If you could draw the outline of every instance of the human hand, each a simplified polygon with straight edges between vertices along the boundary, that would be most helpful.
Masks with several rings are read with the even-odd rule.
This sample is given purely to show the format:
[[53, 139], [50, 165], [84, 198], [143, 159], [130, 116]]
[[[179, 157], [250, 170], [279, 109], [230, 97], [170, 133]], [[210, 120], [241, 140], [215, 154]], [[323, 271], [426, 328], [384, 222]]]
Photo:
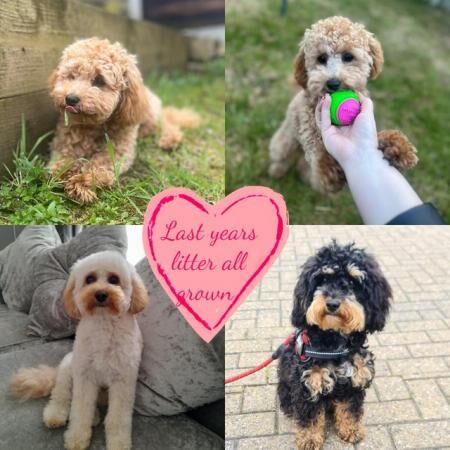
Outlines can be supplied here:
[[354, 121], [352, 125], [339, 127], [332, 125], [330, 117], [330, 109], [331, 97], [327, 94], [318, 104], [315, 111], [315, 116], [317, 125], [321, 133], [326, 150], [334, 157], [345, 171], [349, 168], [360, 163], [368, 162], [380, 156], [380, 152], [376, 150], [378, 145], [376, 125], [373, 110], [373, 104], [370, 98], [358, 93], [359, 98], [361, 102], [361, 111]]

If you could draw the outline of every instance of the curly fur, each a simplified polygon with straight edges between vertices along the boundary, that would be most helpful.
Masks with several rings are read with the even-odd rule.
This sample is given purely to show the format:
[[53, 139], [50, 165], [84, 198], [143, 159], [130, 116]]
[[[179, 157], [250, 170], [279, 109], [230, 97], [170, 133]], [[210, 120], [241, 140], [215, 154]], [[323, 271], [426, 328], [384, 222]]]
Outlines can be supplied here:
[[11, 390], [17, 397], [25, 399], [42, 397], [52, 395], [43, 412], [44, 423], [50, 428], [63, 427], [69, 418], [69, 425], [65, 435], [65, 448], [71, 450], [82, 450], [89, 447], [93, 426], [96, 422], [96, 407], [97, 399], [104, 389], [108, 389], [108, 412], [105, 420], [106, 446], [108, 450], [130, 450], [131, 446], [132, 415], [136, 385], [143, 344], [141, 333], [134, 315], [144, 309], [148, 301], [147, 291], [132, 265], [116, 252], [107, 251], [93, 254], [77, 262], [73, 267], [63, 295], [64, 306], [68, 315], [79, 320], [73, 351], [65, 356], [57, 368], [44, 367], [20, 369], [12, 378]]
[[[329, 155], [324, 147], [320, 133], [315, 120], [315, 109], [321, 97], [329, 91], [326, 82], [331, 79], [340, 80], [340, 89], [350, 89], [369, 95], [366, 86], [368, 80], [376, 78], [382, 70], [384, 61], [381, 45], [373, 35], [366, 30], [362, 24], [354, 23], [343, 17], [332, 17], [319, 21], [306, 30], [294, 63], [294, 77], [300, 89], [289, 105], [284, 121], [272, 138], [270, 144], [270, 176], [277, 178], [282, 177], [297, 158], [299, 170], [304, 180], [317, 190], [324, 192], [336, 192], [345, 185], [345, 175], [336, 161]], [[385, 157], [392, 165], [401, 170], [409, 169], [417, 163], [416, 149], [399, 130], [386, 130], [378, 133], [378, 144]], [[350, 54], [354, 60], [345, 62], [342, 57], [346, 54]], [[318, 61], [323, 54], [327, 57], [325, 63]], [[302, 149], [305, 156], [298, 159]]]
[[281, 357], [278, 369], [278, 395], [282, 411], [294, 420], [298, 429], [296, 441], [299, 449], [320, 449], [324, 441], [324, 416], [327, 410], [332, 409], [337, 433], [341, 438], [350, 442], [357, 442], [365, 435], [361, 424], [365, 391], [370, 385], [375, 375], [374, 356], [368, 349], [366, 343], [367, 334], [383, 330], [390, 308], [392, 293], [390, 286], [373, 256], [351, 244], [342, 246], [333, 241], [330, 245], [323, 247], [304, 264], [294, 292], [294, 303], [291, 320], [294, 327], [307, 330], [311, 344], [320, 351], [334, 349], [345, 339], [349, 342], [350, 353], [336, 360], [311, 359], [301, 363], [293, 341]]
[[[92, 38], [77, 41], [65, 49], [59, 64], [51, 76], [49, 82], [51, 96], [57, 109], [69, 115], [69, 123], [67, 127], [62, 113], [51, 146], [50, 170], [62, 176], [67, 195], [80, 203], [90, 203], [96, 199], [95, 187], [108, 187], [114, 183], [117, 169], [122, 173], [126, 172], [134, 162], [136, 142], [137, 138], [153, 133], [160, 124], [161, 128], [160, 147], [167, 149], [174, 148], [180, 144], [183, 138], [181, 127], [196, 128], [199, 124], [199, 116], [189, 109], [180, 110], [173, 108], [163, 109], [161, 100], [145, 86], [134, 55], [129, 54], [119, 43], [112, 44], [107, 39]], [[114, 148], [114, 162], [107, 148], [105, 134], [107, 134]], [[68, 97], [78, 97], [79, 101], [72, 105]]]

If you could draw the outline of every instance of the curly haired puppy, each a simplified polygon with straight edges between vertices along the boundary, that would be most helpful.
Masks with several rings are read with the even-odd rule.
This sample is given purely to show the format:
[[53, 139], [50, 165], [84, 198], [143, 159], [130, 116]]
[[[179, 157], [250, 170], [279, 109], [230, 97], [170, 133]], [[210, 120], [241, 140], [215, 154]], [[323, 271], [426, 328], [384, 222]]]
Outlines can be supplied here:
[[374, 258], [361, 249], [356, 248], [353, 244], [341, 246], [334, 242], [323, 248], [305, 262], [294, 293], [294, 304], [291, 319], [296, 330], [296, 338], [291, 342], [281, 358], [278, 370], [279, 381], [278, 392], [281, 410], [294, 420], [297, 427], [296, 442], [299, 449], [320, 449], [324, 443], [325, 431], [325, 416], [327, 409], [332, 411], [337, 435], [347, 442], [356, 443], [364, 437], [362, 420], [365, 391], [370, 385], [375, 374], [373, 354], [368, 350], [366, 342], [367, 334], [382, 330], [388, 315], [392, 293], [389, 285]]
[[44, 366], [19, 370], [12, 378], [11, 390], [17, 397], [27, 399], [52, 395], [43, 412], [44, 423], [50, 428], [64, 426], [70, 415], [69, 425], [65, 435], [65, 449], [80, 450], [88, 448], [96, 415], [96, 404], [100, 390], [108, 389], [108, 411], [105, 421], [107, 450], [122, 450], [131, 449], [132, 414], [135, 396], [135, 390], [143, 343], [141, 333], [134, 315], [144, 309], [148, 301], [146, 289], [134, 268], [117, 252], [108, 251], [93, 254], [77, 262], [73, 267], [63, 295], [66, 312], [72, 317], [80, 320], [72, 352], [65, 356], [58, 368]]
[[[95, 187], [110, 186], [115, 182], [115, 175], [118, 169], [122, 173], [126, 172], [134, 162], [137, 136], [142, 137], [155, 131], [160, 123], [161, 127], [160, 147], [167, 149], [175, 147], [182, 141], [183, 136], [180, 127], [196, 128], [199, 123], [198, 115], [188, 109], [180, 110], [172, 107], [162, 108], [161, 100], [145, 86], [134, 55], [129, 54], [119, 43], [112, 44], [107, 39], [94, 38], [77, 41], [65, 49], [59, 64], [49, 79], [51, 96], [57, 109], [62, 112], [51, 147], [51, 159], [48, 166], [52, 172], [62, 173], [66, 194], [80, 203], [88, 203], [96, 200]], [[107, 136], [111, 142], [114, 152], [114, 161], [107, 145]]]
[[[277, 178], [283, 176], [303, 149], [304, 157], [299, 158], [298, 167], [302, 178], [315, 189], [322, 192], [336, 192], [345, 185], [345, 174], [332, 156], [328, 154], [323, 144], [320, 132], [315, 122], [315, 109], [320, 99], [326, 94], [342, 89], [350, 89], [368, 95], [366, 87], [368, 80], [376, 78], [381, 72], [384, 60], [381, 46], [374, 36], [366, 30], [362, 24], [354, 23], [343, 17], [331, 17], [317, 22], [311, 28], [306, 30], [295, 61], [295, 80], [301, 88], [289, 105], [284, 122], [272, 137], [270, 145], [270, 176]], [[399, 130], [385, 130], [378, 133], [378, 146], [390, 164], [401, 170], [413, 167], [417, 162], [416, 149]]]

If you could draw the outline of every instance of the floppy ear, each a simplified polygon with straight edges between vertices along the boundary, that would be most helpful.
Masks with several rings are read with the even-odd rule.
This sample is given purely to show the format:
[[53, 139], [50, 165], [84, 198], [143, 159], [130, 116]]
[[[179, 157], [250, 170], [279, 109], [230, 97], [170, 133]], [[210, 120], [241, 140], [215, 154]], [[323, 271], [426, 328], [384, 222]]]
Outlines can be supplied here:
[[74, 298], [75, 278], [72, 274], [68, 281], [64, 290], [63, 295], [64, 308], [67, 314], [74, 319], [78, 320], [82, 318], [79, 310], [75, 302]]
[[55, 69], [51, 74], [48, 80], [48, 86], [51, 92], [54, 89], [57, 77], [57, 69]]
[[378, 264], [372, 256], [368, 255], [365, 261], [366, 278], [362, 283], [362, 284], [368, 305], [366, 313], [366, 330], [370, 333], [376, 331], [380, 331], [384, 328], [391, 305], [392, 295], [392, 290], [382, 271]]
[[298, 84], [306, 90], [307, 84], [307, 73], [305, 63], [305, 54], [302, 42], [300, 45], [299, 51], [295, 59], [294, 64], [294, 77]]
[[315, 287], [314, 279], [318, 271], [316, 256], [312, 256], [304, 264], [296, 286], [294, 292], [294, 304], [291, 316], [292, 325], [298, 328], [306, 326], [306, 313], [308, 306], [308, 304], [314, 293]]
[[121, 99], [117, 111], [114, 117], [117, 120], [123, 125], [136, 125], [145, 122], [150, 114], [150, 107], [148, 95], [142, 77], [136, 64], [134, 56], [128, 55], [128, 61], [124, 76], [126, 84], [126, 88], [121, 93]]
[[132, 314], [136, 314], [140, 312], [145, 308], [149, 301], [147, 291], [140, 277], [137, 273], [134, 273], [132, 279], [132, 291], [131, 298], [130, 311]]
[[383, 68], [384, 62], [384, 58], [382, 49], [381, 45], [377, 39], [372, 35], [369, 38], [369, 44], [370, 54], [372, 58], [372, 65], [370, 75], [370, 79], [375, 79], [381, 72]]

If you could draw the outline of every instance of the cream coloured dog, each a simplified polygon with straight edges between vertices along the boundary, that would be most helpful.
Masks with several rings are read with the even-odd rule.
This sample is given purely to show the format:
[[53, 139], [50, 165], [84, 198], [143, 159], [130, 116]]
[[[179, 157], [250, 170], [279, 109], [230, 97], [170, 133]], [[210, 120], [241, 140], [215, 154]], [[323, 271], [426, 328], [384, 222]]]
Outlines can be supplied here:
[[106, 251], [93, 254], [77, 262], [73, 267], [64, 292], [64, 305], [67, 312], [73, 318], [80, 319], [72, 352], [65, 356], [57, 368], [44, 366], [19, 370], [13, 377], [11, 387], [13, 394], [23, 399], [43, 397], [51, 394], [50, 400], [44, 409], [43, 418], [45, 424], [51, 428], [64, 426], [70, 414], [69, 425], [65, 435], [65, 448], [71, 450], [82, 450], [89, 446], [96, 415], [97, 398], [101, 389], [108, 389], [108, 412], [105, 420], [106, 446], [108, 450], [131, 450], [132, 415], [135, 396], [135, 390], [143, 344], [141, 333], [134, 315], [144, 309], [148, 301], [146, 289], [134, 268], [118, 252]]

